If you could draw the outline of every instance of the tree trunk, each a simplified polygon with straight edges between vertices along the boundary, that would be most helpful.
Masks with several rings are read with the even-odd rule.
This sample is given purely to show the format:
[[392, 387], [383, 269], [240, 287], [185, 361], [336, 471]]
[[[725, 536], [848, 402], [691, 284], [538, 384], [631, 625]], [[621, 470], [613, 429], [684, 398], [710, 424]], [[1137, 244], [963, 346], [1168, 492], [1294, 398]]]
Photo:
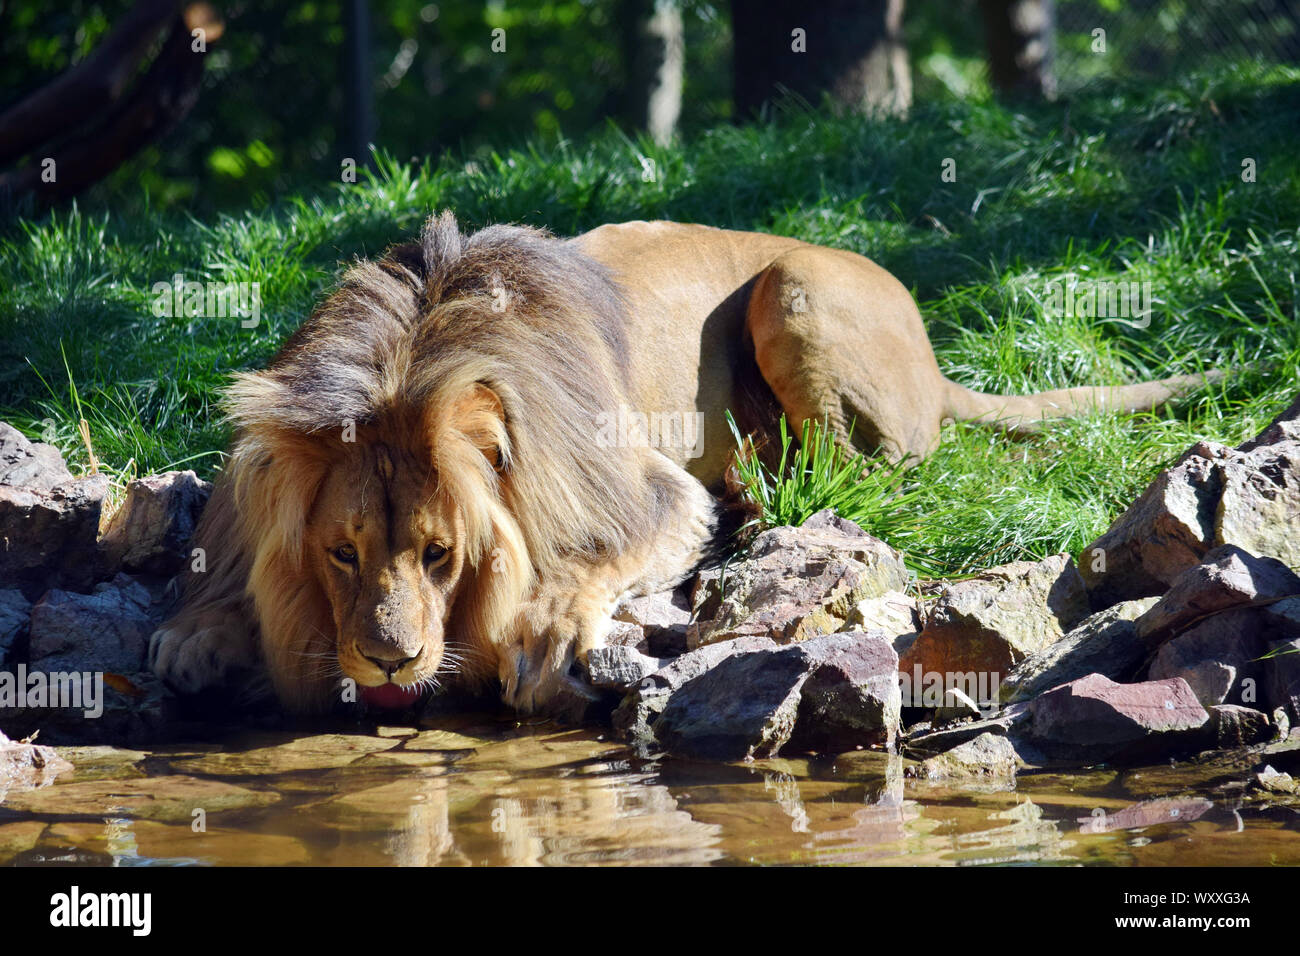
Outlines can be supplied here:
[[358, 167], [371, 165], [370, 147], [375, 137], [373, 98], [373, 81], [370, 50], [370, 16], [367, 0], [347, 0], [345, 10], [345, 25], [346, 37], [344, 46], [345, 108], [346, 112], [342, 130], [342, 145], [345, 157], [356, 160]]
[[743, 119], [787, 91], [816, 106], [824, 92], [829, 92], [835, 102], [849, 109], [903, 114], [911, 103], [911, 79], [901, 25], [905, 0], [822, 0], [804, 5], [794, 5], [778, 0], [731, 0], [733, 39], [733, 93], [737, 117]]
[[620, 11], [627, 79], [622, 113], [627, 122], [634, 127], [647, 129], [657, 143], [664, 144], [672, 138], [680, 114], [684, 72], [684, 28], [679, 0], [622, 0]]
[[1055, 17], [1053, 0], [981, 0], [991, 78], [996, 90], [1005, 95], [1053, 98], [1056, 91], [1053, 67]]

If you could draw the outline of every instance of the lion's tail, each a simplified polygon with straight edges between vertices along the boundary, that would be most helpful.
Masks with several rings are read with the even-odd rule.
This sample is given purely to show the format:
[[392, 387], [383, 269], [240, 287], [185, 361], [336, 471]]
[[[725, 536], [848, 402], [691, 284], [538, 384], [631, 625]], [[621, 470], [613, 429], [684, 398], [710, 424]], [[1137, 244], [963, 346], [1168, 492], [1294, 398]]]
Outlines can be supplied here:
[[1125, 386], [1093, 387], [1089, 386], [1052, 390], [1021, 396], [981, 393], [945, 379], [946, 415], [956, 420], [987, 423], [1014, 434], [1032, 434], [1045, 419], [1070, 417], [1095, 410], [1117, 410], [1131, 413], [1154, 409], [1179, 396], [1222, 378], [1224, 373], [1218, 369], [1201, 374], [1183, 375]]

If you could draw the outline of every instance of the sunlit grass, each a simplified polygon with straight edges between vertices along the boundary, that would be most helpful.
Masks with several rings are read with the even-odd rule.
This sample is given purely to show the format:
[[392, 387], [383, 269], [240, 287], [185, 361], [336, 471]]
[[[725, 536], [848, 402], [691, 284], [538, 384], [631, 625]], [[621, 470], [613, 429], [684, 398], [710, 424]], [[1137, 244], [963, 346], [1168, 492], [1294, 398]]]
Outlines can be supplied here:
[[[1300, 327], [1296, 289], [1300, 244], [1300, 71], [1280, 69], [1264, 79], [1231, 70], [1187, 76], [1163, 87], [1099, 89], [1061, 105], [1013, 110], [991, 103], [918, 104], [907, 121], [783, 113], [771, 124], [718, 128], [682, 145], [662, 147], [612, 131], [587, 143], [521, 149], [474, 162], [415, 167], [385, 158], [356, 184], [307, 184], [263, 210], [207, 218], [125, 216], [112, 209], [72, 209], [0, 225], [0, 416], [35, 437], [49, 434], [77, 469], [91, 467], [83, 420], [100, 469], [122, 476], [185, 466], [211, 477], [228, 438], [215, 399], [232, 371], [264, 364], [352, 260], [411, 236], [431, 211], [451, 207], [467, 228], [514, 220], [570, 235], [609, 221], [659, 217], [784, 234], [869, 255], [911, 287], [920, 304], [942, 368], [954, 380], [985, 391], [1022, 392], [1081, 384], [1113, 384], [1209, 368], [1230, 369], [1229, 377], [1156, 415], [1108, 415], [1052, 424], [1031, 440], [1017, 441], [969, 424], [951, 426], [936, 454], [907, 473], [874, 472], [864, 481], [837, 479], [850, 463], [790, 445], [788, 462], [805, 471], [802, 487], [783, 491], [781, 475], [766, 475], [769, 520], [789, 520], [829, 501], [901, 550], [922, 574], [960, 573], [1001, 561], [1079, 549], [1104, 529], [1154, 475], [1200, 437], [1235, 443], [1259, 430], [1300, 389]], [[1156, 305], [1149, 328], [1052, 314], [1043, 307], [1045, 283], [1069, 278], [1151, 281]], [[151, 310], [153, 284], [180, 273], [188, 280], [258, 282], [263, 316], [251, 330], [233, 318], [159, 318]], [[1256, 182], [1241, 179], [1243, 156], [1257, 161]], [[940, 179], [946, 158], [956, 160], [956, 182]]]

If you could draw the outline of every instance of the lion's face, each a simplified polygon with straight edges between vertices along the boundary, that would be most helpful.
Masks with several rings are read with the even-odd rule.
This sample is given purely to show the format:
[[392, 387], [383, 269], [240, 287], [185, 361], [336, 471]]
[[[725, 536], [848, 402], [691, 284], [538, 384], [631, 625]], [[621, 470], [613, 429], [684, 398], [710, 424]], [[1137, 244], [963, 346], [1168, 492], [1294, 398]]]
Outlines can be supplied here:
[[328, 474], [304, 527], [304, 550], [329, 601], [337, 637], [337, 660], [343, 674], [366, 688], [391, 683], [405, 687], [430, 685], [446, 654], [448, 624], [466, 568], [463, 518], [430, 466], [384, 444], [357, 445]]

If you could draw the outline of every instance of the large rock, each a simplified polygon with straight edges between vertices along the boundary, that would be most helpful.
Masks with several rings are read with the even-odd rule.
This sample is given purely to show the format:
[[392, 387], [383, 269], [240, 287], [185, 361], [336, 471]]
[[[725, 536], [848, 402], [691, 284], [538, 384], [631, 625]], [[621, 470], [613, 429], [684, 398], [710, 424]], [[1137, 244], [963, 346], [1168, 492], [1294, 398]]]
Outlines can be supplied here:
[[1208, 727], [1210, 734], [1211, 745], [1219, 749], [1232, 749], [1267, 742], [1273, 734], [1273, 727], [1267, 714], [1252, 708], [1230, 704], [1221, 704], [1208, 707], [1210, 718]]
[[767, 639], [753, 637], [704, 647], [680, 657], [633, 689], [615, 713], [614, 724], [643, 750], [661, 749], [681, 756], [725, 760], [775, 756], [784, 747], [838, 751], [869, 745], [891, 746], [897, 733], [899, 712], [896, 656], [884, 636], [846, 633], [820, 636], [796, 645], [780, 646]]
[[1284, 564], [1275, 558], [1255, 556], [1235, 545], [1223, 545], [1206, 553], [1202, 561], [1180, 574], [1162, 598], [1136, 622], [1137, 635], [1150, 647], [1155, 647], [1210, 615], [1232, 608], [1300, 594], [1300, 579]]
[[32, 607], [28, 661], [31, 669], [47, 671], [98, 671], [126, 674], [147, 670], [146, 659], [150, 635], [160, 621], [161, 613], [148, 590], [131, 577], [120, 573], [111, 581], [98, 584], [89, 595], [54, 589]]
[[1262, 666], [1259, 660], [1267, 648], [1260, 632], [1260, 620], [1254, 608], [1239, 608], [1212, 615], [1160, 645], [1147, 672], [1147, 678], [1155, 681], [1179, 676], [1187, 681], [1200, 702], [1207, 707], [1225, 703], [1255, 703], [1262, 676]]
[[11, 587], [21, 588], [30, 599], [49, 586], [85, 587], [102, 575], [97, 540], [103, 499], [108, 489], [108, 478], [102, 474], [73, 479], [57, 450], [47, 445], [29, 442], [20, 432], [5, 423], [0, 423], [0, 581]]
[[1195, 444], [1172, 467], [1161, 473], [1125, 513], [1080, 555], [1080, 565], [1095, 606], [1102, 607], [1127, 599], [1159, 594], [1215, 547], [1231, 543], [1255, 554], [1273, 557], [1292, 567], [1300, 562], [1300, 403], [1296, 402], [1259, 436], [1234, 450], [1208, 440]]
[[777, 755], [793, 733], [800, 700], [800, 689], [808, 674], [808, 662], [799, 647], [733, 655], [693, 680], [671, 697], [653, 727], [658, 744], [673, 755], [719, 760], [739, 760]]
[[710, 645], [680, 656], [640, 682], [627, 694], [612, 715], [614, 729], [635, 742], [648, 745], [654, 742], [653, 725], [674, 693], [687, 683], [704, 673], [732, 655], [774, 648], [776, 644], [768, 638], [757, 637]]
[[897, 675], [898, 659], [887, 636], [878, 633], [855, 631], [814, 638], [800, 647], [815, 663], [802, 686], [796, 727], [791, 742], [794, 747], [822, 752], [841, 752], [867, 745], [894, 746], [900, 719], [901, 698]]
[[0, 665], [4, 665], [9, 659], [20, 636], [27, 630], [30, 614], [31, 604], [18, 589], [0, 590]]
[[1134, 620], [1155, 604], [1157, 599], [1153, 597], [1123, 602], [1090, 616], [1060, 639], [1017, 664], [1002, 683], [1002, 697], [1008, 701], [1027, 700], [1051, 688], [1098, 672], [1113, 680], [1124, 680], [1134, 675], [1148, 654], [1148, 648], [1137, 638]]
[[1016, 562], [986, 571], [972, 578], [949, 585], [935, 603], [919, 636], [902, 657], [901, 667], [905, 671], [921, 670], [928, 673], [987, 673], [1003, 679], [1017, 663], [1053, 644], [1090, 613], [1084, 585], [1070, 556], [1061, 554], [1039, 562]]
[[1120, 761], [1153, 759], [1183, 751], [1204, 741], [1200, 732], [1210, 718], [1185, 681], [1179, 678], [1122, 685], [1096, 673], [1051, 690], [1029, 703], [1029, 737], [1050, 757], [1064, 758], [1076, 762], [1106, 760]]
[[107, 523], [100, 544], [109, 566], [132, 572], [145, 572], [160, 575], [172, 575], [183, 567], [189, 557], [189, 543], [211, 492], [212, 485], [189, 470], [168, 472], [133, 480], [128, 484], [124, 502]]
[[758, 535], [745, 559], [731, 563], [716, 577], [701, 578], [693, 603], [702, 610], [717, 606], [716, 614], [691, 626], [687, 639], [693, 648], [744, 637], [766, 637], [785, 645], [843, 629], [858, 602], [904, 588], [909, 577], [900, 553], [828, 510], [810, 517], [801, 527], [778, 527]]

